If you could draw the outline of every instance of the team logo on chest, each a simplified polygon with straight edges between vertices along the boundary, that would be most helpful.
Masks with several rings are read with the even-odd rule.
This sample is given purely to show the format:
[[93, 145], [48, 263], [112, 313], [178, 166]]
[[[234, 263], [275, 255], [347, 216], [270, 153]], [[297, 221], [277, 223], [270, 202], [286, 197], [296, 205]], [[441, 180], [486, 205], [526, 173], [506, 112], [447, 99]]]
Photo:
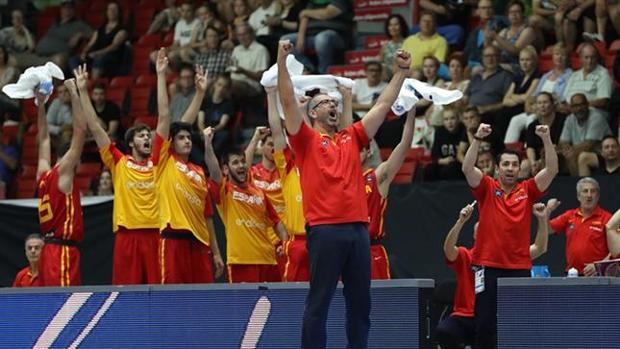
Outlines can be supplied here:
[[126, 166], [131, 169], [141, 172], [147, 172], [152, 170], [153, 168], [153, 162], [150, 160], [147, 161], [146, 165], [142, 165], [137, 163], [132, 160], [128, 160], [126, 163]]
[[175, 164], [177, 169], [190, 179], [199, 184], [203, 184], [204, 182], [202, 177], [195, 171], [191, 169], [185, 164], [177, 161]]
[[323, 148], [327, 148], [329, 144], [329, 141], [326, 139], [322, 139], [321, 141], [321, 145]]

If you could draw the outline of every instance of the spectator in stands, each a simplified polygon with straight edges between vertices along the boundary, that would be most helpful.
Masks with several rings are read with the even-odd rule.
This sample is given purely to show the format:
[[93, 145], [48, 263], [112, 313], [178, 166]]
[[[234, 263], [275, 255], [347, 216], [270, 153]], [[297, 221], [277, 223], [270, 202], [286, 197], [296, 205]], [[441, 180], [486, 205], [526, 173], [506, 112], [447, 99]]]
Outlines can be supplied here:
[[440, 0], [421, 0], [419, 3], [421, 9], [431, 12], [436, 16], [438, 26], [442, 27], [456, 24], [461, 27], [461, 31], [468, 26], [468, 20], [471, 16], [471, 8], [477, 4], [477, 0], [452, 1]]
[[247, 24], [237, 25], [236, 34], [239, 44], [233, 49], [232, 56], [233, 65], [231, 66], [232, 90], [233, 96], [237, 99], [241, 99], [250, 96], [257, 96], [261, 94], [263, 90], [259, 82], [264, 71], [268, 68], [269, 60], [269, 54], [266, 48], [255, 40], [254, 32], [251, 26]]
[[465, 92], [471, 80], [465, 78], [464, 72], [465, 72], [466, 63], [462, 55], [456, 55], [452, 54], [448, 60], [448, 66], [450, 78], [450, 81], [446, 81], [443, 87], [449, 90], [460, 90], [461, 92]]
[[14, 144], [10, 143], [5, 143], [5, 140], [3, 136], [3, 128], [0, 124], [0, 183], [2, 183], [7, 187], [11, 183], [18, 166], [19, 150]]
[[575, 176], [578, 174], [577, 160], [580, 154], [585, 151], [591, 151], [598, 145], [605, 135], [611, 134], [610, 127], [602, 113], [596, 109], [588, 106], [588, 100], [584, 94], [578, 93], [572, 96], [570, 100], [572, 113], [566, 119], [560, 138], [558, 147], [565, 159], [570, 175]]
[[[484, 121], [494, 124], [495, 118], [500, 119], [503, 117], [499, 113], [503, 107], [502, 101], [513, 80], [512, 75], [499, 66], [499, 52], [497, 48], [493, 46], [488, 46], [483, 51], [483, 61], [484, 69], [482, 73], [473, 77], [465, 93], [465, 101], [470, 105], [477, 107]], [[503, 139], [503, 134], [499, 135]]]
[[93, 196], [107, 196], [114, 195], [114, 191], [111, 173], [107, 168], [102, 170], [101, 174], [97, 177], [97, 184], [93, 191]]
[[289, 34], [281, 38], [284, 40], [290, 40], [295, 46], [297, 55], [309, 65], [307, 58], [303, 57], [305, 50], [315, 50], [318, 60], [318, 72], [322, 74], [326, 73], [329, 66], [333, 65], [338, 61], [352, 41], [353, 13], [352, 2], [347, 0], [331, 0], [327, 1], [313, 0], [309, 0], [307, 8], [301, 11], [299, 16], [300, 20], [297, 33]]
[[505, 133], [508, 128], [510, 122], [513, 117], [521, 115], [525, 112], [525, 104], [528, 98], [532, 96], [538, 85], [541, 75], [537, 68], [538, 62], [538, 57], [534, 46], [528, 46], [523, 49], [519, 55], [519, 60], [520, 72], [514, 75], [513, 81], [510, 86], [502, 102], [504, 107], [502, 111], [502, 117], [497, 119], [495, 128], [498, 132]]
[[555, 102], [553, 96], [547, 92], [543, 92], [536, 97], [536, 119], [527, 127], [526, 136], [526, 142], [527, 146], [526, 151], [527, 159], [522, 161], [522, 170], [526, 177], [529, 173], [533, 176], [539, 172], [544, 164], [543, 159], [543, 145], [540, 139], [536, 134], [536, 128], [540, 125], [545, 125], [549, 128], [551, 140], [553, 144], [558, 144], [565, 122], [565, 115], [560, 114], [555, 111]]
[[480, 25], [471, 31], [470, 32], [467, 38], [464, 50], [465, 57], [467, 61], [467, 66], [472, 70], [472, 76], [481, 72], [483, 49], [486, 44], [491, 44], [486, 42], [485, 37], [485, 30], [498, 30], [500, 26], [500, 22], [494, 18], [493, 4], [491, 0], [478, 0], [477, 14], [480, 20]]
[[29, 234], [25, 240], [25, 254], [30, 266], [28, 266], [18, 272], [14, 281], [12, 287], [36, 287], [41, 286], [38, 276], [39, 270], [39, 261], [44, 242], [44, 241], [40, 234]]
[[[0, 128], [5, 120], [6, 115], [13, 121], [19, 121], [21, 117], [20, 113], [21, 109], [19, 100], [12, 99], [3, 92], [0, 92]], [[18, 70], [9, 64], [9, 54], [4, 46], [0, 45], [0, 91], [6, 84], [14, 83], [17, 79], [19, 74]]]
[[270, 29], [270, 34], [259, 38], [257, 40], [267, 47], [270, 53], [271, 63], [275, 62], [275, 58], [277, 54], [277, 50], [278, 42], [282, 36], [297, 32], [299, 21], [299, 14], [303, 11], [306, 6], [306, 0], [276, 0], [278, 8], [277, 15], [269, 16], [265, 19], [265, 23]]
[[579, 53], [582, 67], [583, 68], [572, 73], [567, 83], [564, 93], [564, 101], [569, 101], [575, 93], [580, 93], [584, 94], [589, 102], [589, 106], [595, 108], [606, 116], [612, 91], [612, 80], [607, 69], [599, 64], [600, 60], [600, 56], [596, 47], [590, 43], [584, 43]]
[[605, 36], [607, 29], [607, 21], [610, 20], [615, 31], [616, 35], [620, 35], [620, 2], [616, 1], [599, 0], [595, 0], [595, 12], [597, 33], [592, 33], [584, 32], [583, 35], [585, 39], [595, 40], [601, 42], [605, 42]]
[[578, 25], [582, 28], [584, 33], [596, 33], [594, 3], [594, 1], [590, 0], [585, 1], [562, 1], [555, 16], [555, 20], [561, 22], [562, 29], [560, 34], [556, 32], [558, 42], [564, 42], [569, 52], [573, 51], [575, 47], [578, 34], [577, 29]]
[[196, 92], [194, 83], [195, 77], [194, 71], [190, 65], [182, 65], [179, 71], [179, 76], [177, 80], [176, 87], [173, 89], [174, 93], [171, 98], [170, 104], [171, 122], [177, 122], [181, 121], [181, 118], [191, 103]]
[[255, 33], [257, 41], [270, 49], [271, 56], [274, 56], [274, 50], [269, 45], [274, 43], [272, 40], [266, 39], [272, 31], [271, 27], [268, 23], [268, 18], [277, 17], [280, 11], [280, 7], [277, 1], [273, 0], [258, 0], [259, 6], [252, 12], [248, 20], [249, 25], [251, 26]]
[[62, 0], [60, 10], [60, 16], [58, 21], [50, 27], [45, 35], [40, 40], [37, 45], [34, 53], [24, 53], [20, 55], [18, 63], [19, 67], [24, 69], [31, 66], [42, 65], [51, 60], [63, 68], [66, 66], [68, 59], [80, 45], [83, 39], [91, 38], [92, 30], [90, 26], [76, 16], [75, 2], [71, 0]]
[[231, 50], [221, 47], [220, 33], [216, 27], [208, 26], [205, 31], [205, 36], [204, 45], [199, 49], [199, 53], [195, 57], [194, 64], [201, 66], [212, 76], [216, 76], [225, 73], [229, 65], [231, 56]]
[[[57, 97], [52, 101], [48, 108], [46, 116], [48, 124], [49, 132], [53, 137], [61, 136], [64, 130], [68, 129], [70, 130], [72, 126], [73, 120], [71, 105], [71, 96], [68, 90], [64, 84], [60, 84], [56, 88]], [[70, 138], [61, 137], [64, 141], [68, 141]], [[63, 136], [70, 136], [66, 134]]]
[[81, 64], [86, 63], [92, 67], [92, 77], [96, 79], [104, 76], [109, 77], [116, 74], [123, 63], [125, 48], [125, 43], [128, 38], [128, 33], [123, 22], [124, 18], [120, 6], [116, 1], [108, 3], [104, 17], [103, 25], [96, 30], [92, 35], [89, 41], [82, 51], [79, 56], [75, 56], [70, 59], [69, 63], [71, 70], [75, 69]]
[[491, 177], [496, 179], [496, 166], [495, 159], [492, 152], [488, 150], [484, 150], [479, 152], [476, 162], [476, 167], [481, 170], [483, 174]]
[[387, 83], [382, 80], [383, 75], [382, 68], [382, 64], [376, 61], [368, 61], [365, 65], [365, 72], [366, 78], [362, 78], [356, 79], [352, 90], [353, 96], [353, 110], [361, 119], [365, 115], [367, 111], [371, 109], [380, 94], [387, 85]]
[[567, 85], [567, 83], [573, 71], [568, 65], [568, 60], [569, 56], [565, 46], [563, 43], [558, 43], [553, 46], [552, 53], [552, 58], [553, 68], [542, 76], [534, 94], [536, 96], [542, 92], [546, 92], [551, 93], [557, 102], [564, 102], [564, 91]]
[[[199, 25], [199, 21], [195, 16], [193, 2], [185, 1], [180, 8], [180, 18], [176, 23], [174, 31], [174, 39], [172, 45], [167, 48], [167, 54], [170, 61], [173, 65], [179, 65], [183, 57], [188, 55], [188, 51], [192, 50], [190, 46], [192, 34], [195, 27]], [[151, 61], [155, 63], [157, 56], [157, 51], [153, 51], [151, 54]]]
[[[438, 76], [440, 64], [439, 60], [434, 56], [426, 56], [423, 60], [421, 81], [425, 82], [430, 85], [440, 87], [444, 87], [445, 81]], [[417, 113], [426, 115], [430, 121], [432, 126], [441, 126], [443, 122], [443, 113], [433, 113], [432, 102], [422, 99], [416, 103], [416, 107]], [[435, 116], [434, 120], [431, 116]]]
[[509, 28], [505, 28], [498, 33], [491, 28], [487, 26], [484, 32], [485, 40], [500, 48], [500, 61], [503, 68], [514, 73], [519, 73], [520, 52], [526, 47], [534, 43], [535, 38], [535, 34], [533, 29], [526, 24], [524, 14], [525, 8], [523, 3], [519, 0], [511, 0], [507, 8], [508, 17], [510, 24]]
[[591, 175], [593, 170], [595, 175], [620, 175], [620, 146], [618, 138], [612, 135], [606, 135], [601, 142], [601, 150], [600, 154], [593, 152], [584, 152], [580, 154], [578, 159], [579, 175], [582, 177]]
[[384, 72], [384, 80], [389, 81], [393, 74], [394, 69], [393, 64], [393, 59], [397, 50], [401, 49], [403, 43], [408, 34], [408, 25], [404, 18], [399, 14], [391, 14], [386, 21], [384, 30], [388, 40], [381, 48], [380, 52], [380, 56]]
[[230, 27], [229, 31], [233, 33], [233, 38], [234, 36], [235, 28], [240, 25], [247, 23], [251, 13], [251, 9], [246, 0], [233, 0], [233, 8], [234, 18], [232, 22], [232, 26]]
[[549, 222], [550, 228], [549, 234], [566, 234], [566, 271], [572, 268], [576, 268], [581, 276], [596, 276], [596, 270], [593, 263], [608, 258], [609, 252], [607, 244], [606, 225], [611, 218], [611, 214], [599, 206], [600, 190], [599, 182], [590, 177], [584, 177], [577, 182], [577, 198], [580, 204], [578, 208], [569, 210]]
[[181, 13], [177, 7], [175, 0], [165, 0], [165, 8], [158, 13], [154, 18], [147, 32], [147, 35], [152, 35], [158, 33], [164, 33], [169, 31], [174, 28], [176, 23], [181, 17]]
[[552, 0], [532, 0], [532, 13], [528, 19], [529, 24], [534, 30], [537, 42], [540, 46], [544, 46], [545, 42], [544, 34], [554, 33], [559, 40], [562, 34], [562, 18], [557, 16], [564, 16], [558, 11], [561, 6], [559, 1]]
[[191, 37], [187, 49], [181, 51], [181, 55], [180, 58], [183, 63], [191, 64], [195, 59], [200, 50], [206, 45], [206, 31], [208, 26], [215, 28], [218, 33], [224, 28], [224, 25], [219, 21], [211, 8], [211, 3], [207, 3], [198, 7], [196, 11], [196, 17], [199, 23], [192, 29]]
[[437, 127], [435, 133], [431, 154], [433, 162], [425, 168], [425, 173], [424, 178], [429, 181], [440, 180], [452, 180], [462, 178], [461, 163], [457, 158], [457, 150], [462, 139], [463, 139], [465, 131], [459, 121], [458, 115], [456, 110], [448, 108], [443, 110], [443, 126]]
[[234, 108], [231, 97], [231, 79], [226, 75], [218, 75], [209, 92], [204, 100], [200, 111], [198, 115], [198, 129], [203, 130], [207, 127], [213, 127], [214, 133], [212, 143], [214, 150], [217, 155], [221, 155], [225, 145], [229, 137], [228, 125], [234, 115]]
[[[473, 143], [475, 134], [481, 123], [481, 117], [477, 107], [471, 106], [466, 108], [462, 114], [462, 122], [466, 132], [459, 145], [457, 159], [462, 162], [464, 158], [469, 145]], [[480, 151], [489, 151], [495, 154], [499, 153], [504, 148], [503, 143], [496, 133], [491, 133], [480, 141]]]
[[618, 209], [607, 223], [606, 230], [608, 248], [610, 252], [610, 259], [615, 259], [620, 258], [620, 209]]
[[12, 11], [11, 15], [12, 25], [4, 28], [0, 30], [0, 43], [6, 47], [11, 57], [11, 64], [17, 66], [17, 62], [21, 53], [33, 53], [35, 46], [34, 38], [24, 23], [24, 16], [22, 11], [18, 9]]
[[106, 100], [106, 87], [102, 84], [96, 84], [93, 88], [91, 95], [92, 103], [98, 118], [98, 120], [110, 139], [115, 140], [118, 138], [120, 125], [121, 112], [119, 107], [113, 102]]
[[434, 14], [430, 12], [423, 12], [420, 17], [420, 31], [419, 33], [409, 36], [404, 42], [401, 48], [412, 55], [412, 68], [415, 69], [422, 68], [424, 59], [429, 56], [434, 56], [441, 64], [445, 61], [448, 50], [448, 45], [445, 39], [436, 32], [436, 19]]

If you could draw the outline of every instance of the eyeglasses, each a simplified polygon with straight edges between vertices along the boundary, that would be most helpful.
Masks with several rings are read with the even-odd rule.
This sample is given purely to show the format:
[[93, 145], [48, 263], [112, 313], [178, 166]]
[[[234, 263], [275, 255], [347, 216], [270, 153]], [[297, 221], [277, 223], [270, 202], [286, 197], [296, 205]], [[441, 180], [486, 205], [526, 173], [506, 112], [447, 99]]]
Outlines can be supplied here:
[[329, 103], [333, 103], [337, 108], [338, 104], [338, 101], [331, 99], [325, 99], [319, 102], [313, 107], [310, 109], [314, 110], [324, 104]]

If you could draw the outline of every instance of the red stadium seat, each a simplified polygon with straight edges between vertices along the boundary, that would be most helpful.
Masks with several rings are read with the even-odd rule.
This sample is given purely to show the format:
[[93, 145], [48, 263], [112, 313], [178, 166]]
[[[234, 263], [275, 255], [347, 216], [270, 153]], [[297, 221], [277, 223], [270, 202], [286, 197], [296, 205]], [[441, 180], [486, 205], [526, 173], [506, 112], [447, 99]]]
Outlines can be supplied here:
[[106, 99], [118, 105], [121, 110], [121, 115], [126, 115], [127, 111], [127, 89], [122, 87], [116, 88], [111, 87], [106, 90]]
[[581, 63], [579, 55], [577, 53], [573, 53], [570, 58], [571, 66], [572, 69], [575, 70], [579, 70], [581, 67]]
[[147, 7], [142, 4], [139, 6], [139, 10], [135, 11], [134, 23], [135, 23], [134, 27], [135, 35], [139, 37], [145, 34], [148, 30], [155, 15], [156, 11], [156, 6]]
[[172, 45], [174, 41], [174, 32], [172, 31], [170, 32], [168, 32], [164, 37], [162, 44], [162, 46], [166, 47]]
[[130, 115], [144, 115], [148, 114], [148, 102], [152, 89], [149, 87], [135, 87], [131, 90], [130, 107]]
[[151, 128], [151, 129], [155, 129], [157, 126], [157, 116], [146, 115], [144, 116], [140, 116], [135, 118], [134, 123], [141, 123], [145, 124]]
[[389, 39], [384, 35], [369, 35], [364, 38], [364, 48], [367, 49], [374, 49], [381, 48]]
[[[89, 24], [92, 28], [97, 28], [101, 27], [104, 22], [104, 18], [103, 17], [102, 12], [94, 12], [90, 10], [82, 16], [85, 22]], [[106, 10], [101, 10], [104, 11]]]
[[363, 64], [369, 61], [374, 61], [378, 60], [380, 51], [379, 47], [376, 49], [357, 50], [349, 51], [345, 52], [345, 60], [346, 64]]
[[147, 86], [151, 88], [156, 88], [157, 82], [157, 75], [153, 74], [145, 74], [138, 76], [136, 80], [136, 86], [140, 87], [143, 86]]
[[541, 56], [539, 59], [538, 67], [540, 72], [545, 73], [553, 69], [553, 62], [552, 57], [548, 56]]
[[37, 166], [28, 165], [24, 165], [23, 167], [22, 165], [21, 173], [19, 177], [23, 179], [35, 179], [37, 170]]
[[611, 44], [608, 51], [610, 53], [615, 53], [619, 51], [620, 51], [620, 39], [615, 39]]
[[155, 50], [155, 47], [149, 46], [135, 46], [133, 53], [133, 74], [137, 75], [144, 74], [149, 74], [150, 72], [149, 63], [150, 65], [150, 56], [151, 52]]
[[405, 161], [399, 170], [391, 184], [409, 184], [413, 181], [413, 177], [417, 166], [417, 162], [413, 161]]
[[91, 183], [92, 183], [94, 177], [75, 176], [74, 179], [74, 184], [82, 194], [86, 194], [90, 192]]
[[76, 174], [79, 176], [85, 176], [92, 177], [97, 176], [101, 172], [102, 164], [100, 163], [81, 163], [78, 167]]
[[19, 130], [19, 124], [14, 124], [12, 125], [6, 125], [2, 126], [3, 130], [2, 134], [4, 139], [0, 140], [5, 144], [11, 143], [15, 141], [16, 141], [18, 132]]
[[128, 89], [133, 87], [134, 85], [134, 78], [131, 76], [119, 76], [113, 78], [110, 83], [110, 87], [112, 87], [119, 88], [119, 87]]
[[329, 74], [341, 76], [354, 79], [359, 78], [365, 77], [364, 64], [358, 64], [350, 65], [345, 65], [331, 66], [327, 69]]
[[145, 34], [139, 38], [136, 44], [140, 46], [147, 46], [158, 47], [162, 46], [162, 36], [158, 34], [147, 35]]
[[519, 153], [520, 158], [524, 158], [526, 154], [525, 149], [525, 147], [523, 142], [515, 142], [513, 143], [506, 143], [505, 146], [506, 149], [514, 151], [518, 153]]
[[89, 12], [95, 13], [99, 13], [100, 15], [105, 12], [108, 2], [109, 1], [103, 0], [90, 0]]
[[20, 178], [17, 181], [17, 198], [34, 198], [34, 197], [36, 190], [36, 182], [34, 178], [30, 179], [26, 179]]

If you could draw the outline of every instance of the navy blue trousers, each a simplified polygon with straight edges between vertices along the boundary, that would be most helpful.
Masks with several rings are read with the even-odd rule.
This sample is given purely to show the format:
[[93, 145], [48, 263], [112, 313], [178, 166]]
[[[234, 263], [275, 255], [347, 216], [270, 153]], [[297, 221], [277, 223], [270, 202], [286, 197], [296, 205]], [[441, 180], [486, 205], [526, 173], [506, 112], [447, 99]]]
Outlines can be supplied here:
[[475, 321], [473, 317], [466, 317], [455, 315], [450, 315], [442, 320], [438, 325], [435, 331], [435, 340], [440, 344], [442, 349], [461, 349], [467, 344], [472, 345], [475, 341]]
[[364, 349], [368, 347], [368, 333], [370, 326], [370, 310], [371, 306], [370, 291], [370, 244], [368, 231], [366, 225], [362, 223], [350, 223], [346, 224], [308, 226], [307, 233], [307, 246], [310, 263], [310, 289], [306, 299], [302, 331], [302, 349], [321, 349], [326, 347], [326, 323], [329, 307], [340, 277], [344, 285], [343, 293], [346, 305], [346, 331], [348, 343], [347, 348]]

